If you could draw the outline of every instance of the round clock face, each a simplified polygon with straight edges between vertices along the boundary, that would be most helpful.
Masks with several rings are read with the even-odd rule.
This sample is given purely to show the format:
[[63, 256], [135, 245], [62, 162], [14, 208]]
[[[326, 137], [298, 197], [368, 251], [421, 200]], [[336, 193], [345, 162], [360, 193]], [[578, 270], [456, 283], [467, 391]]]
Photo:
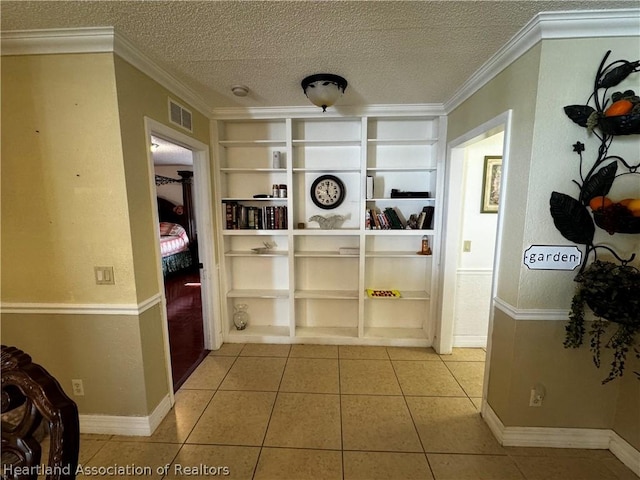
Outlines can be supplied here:
[[314, 204], [323, 209], [332, 209], [338, 207], [343, 201], [345, 197], [346, 191], [344, 184], [338, 177], [331, 175], [322, 175], [315, 180], [311, 186], [310, 195]]

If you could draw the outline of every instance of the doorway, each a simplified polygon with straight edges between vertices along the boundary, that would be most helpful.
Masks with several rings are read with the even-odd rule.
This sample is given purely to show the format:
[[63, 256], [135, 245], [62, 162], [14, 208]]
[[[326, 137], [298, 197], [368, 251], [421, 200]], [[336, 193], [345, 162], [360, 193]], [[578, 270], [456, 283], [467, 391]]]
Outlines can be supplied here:
[[193, 181], [193, 154], [191, 150], [156, 135], [151, 135], [151, 150], [154, 169], [159, 222], [161, 239], [161, 261], [163, 272], [171, 366], [174, 392], [178, 390], [208, 353], [204, 346], [204, 333], [202, 299], [198, 249], [198, 228], [192, 191]]
[[[496, 202], [489, 197], [490, 190], [500, 178], [503, 149], [504, 131], [499, 132], [463, 147], [461, 206], [461, 216], [460, 237], [458, 243], [458, 254], [453, 307], [453, 347], [479, 347], [486, 348], [489, 319], [491, 308], [493, 272], [499, 203], [499, 189], [495, 196]], [[497, 202], [498, 208], [493, 208]]]
[[491, 285], [489, 298], [484, 300], [489, 302], [489, 313], [486, 330], [486, 356], [483, 391], [483, 412], [485, 406], [490, 368], [491, 350], [491, 335], [493, 324], [493, 301], [496, 296], [499, 270], [505, 206], [507, 197], [507, 182], [509, 163], [511, 120], [512, 111], [509, 110], [450, 142], [447, 146], [447, 168], [445, 177], [446, 205], [446, 213], [443, 219], [443, 227], [444, 237], [443, 244], [441, 296], [438, 308], [440, 314], [436, 330], [436, 340], [433, 346], [439, 354], [447, 354], [452, 352], [454, 341], [458, 271], [460, 267], [460, 259], [464, 249], [463, 226], [462, 218], [464, 207], [462, 190], [464, 183], [465, 159], [469, 152], [467, 148], [497, 135], [502, 134], [501, 151], [498, 143], [493, 147], [495, 156], [502, 155], [499, 208], [496, 220], [493, 261], [491, 267]]
[[[208, 351], [218, 349], [222, 342], [219, 313], [218, 290], [214, 251], [214, 237], [209, 149], [207, 145], [195, 139], [151, 119], [145, 117], [145, 130], [148, 149], [148, 161], [154, 219], [160, 221], [158, 197], [162, 196], [183, 206], [186, 200], [182, 195], [182, 183], [173, 184], [174, 191], [158, 190], [155, 180], [156, 168], [161, 176], [178, 179], [190, 178], [192, 216], [185, 221], [192, 221], [192, 225], [182, 225], [194, 240], [190, 245], [191, 265], [178, 264], [178, 268], [165, 275], [162, 266], [162, 257], [160, 243], [160, 228], [156, 229], [157, 274], [162, 302], [161, 313], [163, 317], [166, 370], [167, 379], [174, 392], [182, 385]], [[183, 160], [159, 160], [162, 148], [172, 149], [181, 154]]]

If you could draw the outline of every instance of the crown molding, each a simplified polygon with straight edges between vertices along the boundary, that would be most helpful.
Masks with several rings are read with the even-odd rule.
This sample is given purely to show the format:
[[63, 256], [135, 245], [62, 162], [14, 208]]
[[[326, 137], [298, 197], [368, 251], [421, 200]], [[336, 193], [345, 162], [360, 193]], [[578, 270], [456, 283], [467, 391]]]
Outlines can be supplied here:
[[240, 107], [214, 108], [211, 112], [211, 118], [216, 120], [251, 119], [262, 119], [288, 117], [303, 118], [335, 118], [353, 116], [438, 116], [445, 115], [444, 106], [440, 104], [394, 104], [392, 105], [335, 106], [325, 112], [318, 107], [312, 106], [280, 107], [262, 107], [248, 108]]
[[634, 9], [596, 10], [555, 12], [542, 12], [537, 15], [517, 33], [471, 76], [453, 96], [443, 105], [447, 115], [470, 97], [526, 52], [542, 40], [575, 38], [612, 37], [636, 37], [640, 35], [640, 8]]
[[123, 35], [116, 32], [112, 26], [65, 29], [27, 30], [4, 32], [0, 33], [2, 56], [64, 54], [97, 53], [114, 53], [138, 69], [205, 116], [209, 117], [212, 109], [202, 98], [157, 64], [151, 60]]
[[0, 49], [2, 56], [28, 55], [74, 53], [104, 53], [113, 52], [115, 31], [113, 27], [89, 27], [85, 28], [29, 30], [20, 30], [0, 33], [1, 40]]
[[[640, 8], [626, 9], [573, 11], [557, 12], [541, 12], [518, 32], [470, 77], [454, 95], [444, 104], [338, 106], [321, 115], [326, 118], [344, 116], [391, 115], [445, 115], [451, 112], [541, 40], [575, 38], [639, 37], [640, 33]], [[64, 29], [29, 30], [1, 32], [1, 56], [74, 53], [115, 53], [207, 117], [216, 119], [298, 117], [318, 117], [317, 107], [267, 107], [245, 108], [241, 107], [213, 108], [200, 96], [142, 53], [137, 47], [111, 26]]]

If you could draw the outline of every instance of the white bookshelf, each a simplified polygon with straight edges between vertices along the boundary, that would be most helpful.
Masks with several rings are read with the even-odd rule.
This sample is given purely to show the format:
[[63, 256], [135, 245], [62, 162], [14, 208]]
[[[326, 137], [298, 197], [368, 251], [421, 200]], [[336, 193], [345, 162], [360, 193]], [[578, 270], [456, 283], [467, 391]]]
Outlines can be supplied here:
[[[224, 335], [226, 342], [271, 342], [426, 346], [432, 343], [435, 322], [433, 301], [438, 274], [436, 257], [440, 248], [440, 200], [443, 196], [442, 139], [447, 125], [444, 114], [410, 115], [292, 117], [255, 119], [217, 119], [213, 132], [217, 138], [216, 161], [216, 200], [221, 212], [217, 219]], [[366, 228], [366, 211], [392, 208], [405, 220], [419, 213], [426, 205], [434, 208], [432, 226], [418, 230], [379, 230]], [[346, 198], [340, 206], [331, 210], [320, 209], [311, 201], [309, 190], [314, 180], [323, 173], [338, 176], [346, 186]], [[234, 204], [237, 211], [280, 209], [287, 219], [275, 229], [266, 224], [247, 226], [227, 222], [228, 204]], [[318, 215], [344, 215], [345, 221], [336, 230], [324, 230], [308, 218]], [[233, 321], [234, 305], [247, 303], [250, 319], [246, 330], [236, 330]], [[393, 299], [368, 298], [368, 288], [399, 290], [402, 297]], [[287, 198], [255, 198], [254, 195], [270, 195], [272, 184], [287, 185]], [[391, 197], [391, 189], [407, 192], [428, 192], [429, 198]], [[428, 238], [434, 256], [418, 255], [424, 235]], [[374, 198], [365, 199], [367, 176], [374, 177]], [[267, 243], [276, 245], [264, 254], [253, 251]], [[282, 165], [274, 167], [272, 154], [280, 151]]]

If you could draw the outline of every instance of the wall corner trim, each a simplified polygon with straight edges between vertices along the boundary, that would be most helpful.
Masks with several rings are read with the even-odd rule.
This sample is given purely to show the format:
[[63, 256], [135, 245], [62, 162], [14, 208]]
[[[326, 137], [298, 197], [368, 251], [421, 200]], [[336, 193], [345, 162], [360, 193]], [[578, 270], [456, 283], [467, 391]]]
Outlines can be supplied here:
[[451, 112], [515, 61], [542, 40], [575, 38], [608, 37], [637, 37], [640, 32], [640, 8], [631, 8], [627, 9], [597, 10], [553, 12], [542, 12], [537, 15], [519, 31], [472, 75], [453, 95], [444, 105], [447, 115]]
[[482, 417], [500, 444], [504, 446], [537, 447], [587, 449], [607, 449], [638, 476], [640, 476], [640, 452], [637, 450], [611, 429], [567, 428], [537, 427], [506, 427], [487, 402], [483, 399], [481, 413]]
[[172, 406], [170, 396], [166, 395], [160, 402], [153, 412], [148, 416], [122, 416], [100, 415], [79, 415], [81, 433], [104, 434], [135, 436], [151, 436], [155, 430], [170, 410]]
[[521, 321], [568, 321], [569, 310], [553, 309], [520, 309], [511, 305], [498, 297], [494, 297], [493, 302], [494, 307], [506, 314], [514, 320]]

